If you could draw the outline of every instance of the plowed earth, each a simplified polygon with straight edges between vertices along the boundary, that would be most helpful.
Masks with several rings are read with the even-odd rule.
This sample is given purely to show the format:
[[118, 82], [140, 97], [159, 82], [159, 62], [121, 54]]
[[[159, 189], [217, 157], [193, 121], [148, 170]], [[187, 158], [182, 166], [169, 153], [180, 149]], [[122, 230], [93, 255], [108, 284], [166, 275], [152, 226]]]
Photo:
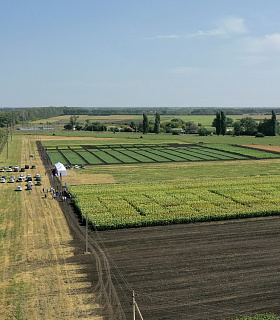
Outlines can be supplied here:
[[[202, 223], [110, 231], [99, 232], [100, 241], [109, 253], [112, 266], [117, 265], [119, 270], [113, 269], [116, 276], [115, 285], [123, 303], [128, 319], [132, 309], [127, 302], [130, 298], [129, 288], [136, 291], [136, 301], [145, 320], [152, 320], [156, 319], [171, 320], [195, 319], [200, 320], [213, 320], [234, 318], [238, 316], [260, 313], [273, 312], [280, 317], [280, 236], [279, 232], [280, 224], [280, 217], [236, 220], [222, 222]], [[125, 280], [120, 277], [120, 273], [124, 276]]]

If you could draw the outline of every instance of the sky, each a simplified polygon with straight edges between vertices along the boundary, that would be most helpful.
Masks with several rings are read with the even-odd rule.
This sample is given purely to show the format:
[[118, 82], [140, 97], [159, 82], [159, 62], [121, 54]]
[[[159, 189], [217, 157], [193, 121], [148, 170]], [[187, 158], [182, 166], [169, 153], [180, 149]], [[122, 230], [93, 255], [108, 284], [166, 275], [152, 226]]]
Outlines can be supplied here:
[[43, 0], [0, 0], [0, 108], [11, 107], [73, 106], [82, 107], [266, 107], [270, 108], [280, 107], [280, 0], [274, 0]]

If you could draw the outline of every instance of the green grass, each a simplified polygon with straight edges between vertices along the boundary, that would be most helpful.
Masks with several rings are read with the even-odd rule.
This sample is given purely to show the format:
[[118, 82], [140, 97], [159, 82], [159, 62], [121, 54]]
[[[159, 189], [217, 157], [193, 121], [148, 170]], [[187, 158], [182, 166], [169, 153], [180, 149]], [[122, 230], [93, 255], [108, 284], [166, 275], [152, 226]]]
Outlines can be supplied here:
[[61, 150], [62, 154], [66, 157], [70, 164], [74, 165], [77, 164], [85, 164], [85, 161], [79, 156], [80, 155], [71, 150]]
[[60, 162], [64, 164], [66, 164], [66, 162], [62, 155], [57, 151], [55, 150], [48, 150], [47, 153], [52, 163], [52, 164], [56, 164], [56, 163]]
[[121, 161], [115, 158], [106, 152], [106, 149], [102, 150], [96, 150], [92, 149], [91, 152], [102, 160], [106, 163], [108, 164], [112, 164], [121, 163]]
[[[186, 179], [193, 180], [198, 180], [218, 178], [222, 178], [231, 180], [240, 177], [249, 177], [263, 175], [279, 175], [280, 161], [276, 159], [268, 159], [266, 160], [224, 161], [215, 161], [207, 162], [203, 161], [195, 162], [177, 162], [155, 163], [146, 163], [128, 164], [124, 166], [117, 166], [113, 165], [107, 166], [98, 166], [98, 173], [101, 174], [112, 175], [117, 183], [128, 183], [132, 181], [137, 182], [146, 182], [159, 181], [160, 184], [162, 181]], [[88, 166], [86, 172], [83, 174], [96, 174], [96, 167], [92, 166]]]
[[89, 164], [103, 164], [103, 162], [98, 158], [88, 151], [84, 150], [81, 150], [77, 151], [78, 154], [82, 156], [85, 160], [89, 162]]
[[[280, 136], [259, 138], [256, 138], [252, 136], [242, 136], [238, 137], [228, 136], [199, 136], [196, 134], [177, 135], [167, 134], [146, 134], [144, 135], [140, 133], [116, 133], [114, 134], [110, 132], [96, 132], [58, 131], [56, 134], [57, 137], [61, 136], [68, 137], [70, 139], [61, 141], [57, 140], [43, 142], [43, 146], [52, 146], [85, 145], [90, 145], [94, 144], [97, 145], [134, 144], [139, 144], [143, 145], [148, 144], [177, 143], [196, 143], [203, 142], [203, 144], [213, 143], [226, 144], [244, 144], [248, 145], [253, 144], [260, 144], [267, 145], [271, 144], [280, 146]], [[85, 139], [81, 144], [81, 140], [75, 140], [75, 137], [84, 137]], [[52, 133], [48, 132], [41, 133], [46, 136], [52, 136]]]
[[121, 161], [125, 163], [135, 163], [138, 161], [122, 153], [122, 149], [116, 149], [112, 150], [112, 149], [107, 151], [108, 153]]

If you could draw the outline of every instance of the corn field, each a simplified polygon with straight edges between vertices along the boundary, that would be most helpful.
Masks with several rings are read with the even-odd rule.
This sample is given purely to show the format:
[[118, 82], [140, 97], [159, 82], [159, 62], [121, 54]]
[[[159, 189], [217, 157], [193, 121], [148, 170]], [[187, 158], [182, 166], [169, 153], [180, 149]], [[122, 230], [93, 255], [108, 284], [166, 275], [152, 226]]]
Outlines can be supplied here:
[[280, 214], [280, 176], [264, 176], [262, 177], [243, 178], [232, 180], [216, 179], [201, 181], [186, 180], [150, 183], [139, 183], [104, 185], [72, 186], [70, 190], [76, 206], [84, 219], [88, 213], [89, 222], [99, 230], [120, 228], [187, 223], [199, 221], [207, 221]]

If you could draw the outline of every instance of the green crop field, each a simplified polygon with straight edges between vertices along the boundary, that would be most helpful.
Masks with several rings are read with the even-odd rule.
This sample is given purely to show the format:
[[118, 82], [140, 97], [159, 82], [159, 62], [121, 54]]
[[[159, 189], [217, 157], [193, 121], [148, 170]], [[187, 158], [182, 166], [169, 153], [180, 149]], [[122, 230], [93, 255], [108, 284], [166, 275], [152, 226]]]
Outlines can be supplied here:
[[63, 163], [72, 165], [79, 164], [126, 164], [131, 163], [166, 162], [175, 161], [173, 162], [188, 161], [231, 160], [259, 159], [280, 158], [280, 154], [264, 151], [241, 147], [222, 144], [209, 144], [205, 146], [182, 145], [172, 146], [166, 144], [166, 146], [158, 145], [148, 145], [144, 146], [140, 145], [136, 146], [132, 145], [102, 146], [86, 146], [84, 149], [80, 146], [70, 146], [46, 151], [50, 158], [52, 163], [53, 164], [59, 161]]
[[141, 183], [116, 185], [88, 186], [74, 186], [70, 189], [76, 204], [84, 217], [88, 213], [90, 222], [98, 229], [104, 229], [182, 223], [186, 223], [198, 221], [205, 221], [278, 214], [280, 213], [280, 175], [273, 177], [238, 178], [232, 181], [221, 179], [202, 181], [191, 181], [187, 180], [175, 181], [170, 181], [163, 183]]

